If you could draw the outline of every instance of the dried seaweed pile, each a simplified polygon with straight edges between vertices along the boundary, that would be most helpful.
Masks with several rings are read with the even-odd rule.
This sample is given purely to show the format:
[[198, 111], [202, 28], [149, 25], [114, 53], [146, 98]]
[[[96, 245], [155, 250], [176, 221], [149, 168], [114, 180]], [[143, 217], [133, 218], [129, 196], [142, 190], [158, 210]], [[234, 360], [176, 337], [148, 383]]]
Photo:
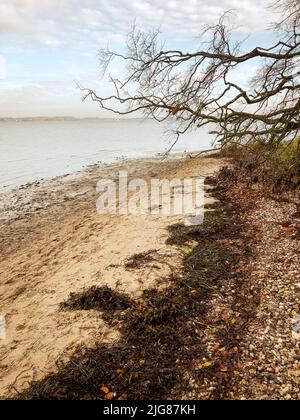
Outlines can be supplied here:
[[155, 256], [158, 252], [155, 250], [151, 250], [144, 252], [135, 254], [128, 259], [125, 264], [125, 268], [128, 269], [138, 269], [146, 265], [150, 262], [152, 262], [156, 260]]
[[125, 294], [112, 289], [105, 285], [100, 287], [93, 286], [79, 293], [71, 293], [67, 301], [61, 303], [60, 308], [62, 310], [94, 310], [114, 312], [120, 310], [124, 310], [128, 308], [133, 305], [133, 304], [129, 296]]
[[[231, 197], [230, 187], [224, 187], [224, 174], [220, 181], [210, 180], [214, 185], [213, 195], [220, 200], [216, 207], [216, 211], [207, 213], [203, 224], [199, 226], [186, 227], [182, 225], [171, 226], [168, 242], [176, 246], [184, 246], [192, 239], [198, 244], [183, 258], [182, 274], [176, 276], [172, 272], [166, 280], [168, 287], [162, 290], [153, 288], [144, 292], [139, 302], [133, 305], [122, 296], [103, 288], [90, 290], [83, 296], [72, 295], [69, 301], [62, 305], [64, 309], [107, 309], [109, 305], [117, 309], [127, 307], [120, 324], [121, 340], [115, 345], [104, 345], [100, 343], [92, 349], [81, 347], [77, 348], [69, 362], [58, 365], [58, 372], [32, 384], [20, 397], [27, 399], [153, 399], [180, 398], [188, 392], [192, 380], [200, 382], [219, 371], [220, 367], [217, 360], [214, 366], [207, 369], [195, 370], [195, 361], [205, 356], [204, 333], [209, 328], [208, 303], [212, 295], [222, 283], [236, 277], [235, 270], [241, 258], [249, 258], [249, 248], [245, 240], [237, 247], [236, 240], [241, 239], [245, 228], [239, 216], [243, 210]], [[223, 339], [231, 340], [229, 345], [234, 346], [234, 333], [230, 330], [226, 330]], [[138, 258], [134, 258], [131, 267], [138, 266]], [[109, 392], [105, 394], [99, 388], [104, 386]], [[220, 377], [220, 390], [224, 385]], [[237, 281], [242, 281], [241, 276]]]

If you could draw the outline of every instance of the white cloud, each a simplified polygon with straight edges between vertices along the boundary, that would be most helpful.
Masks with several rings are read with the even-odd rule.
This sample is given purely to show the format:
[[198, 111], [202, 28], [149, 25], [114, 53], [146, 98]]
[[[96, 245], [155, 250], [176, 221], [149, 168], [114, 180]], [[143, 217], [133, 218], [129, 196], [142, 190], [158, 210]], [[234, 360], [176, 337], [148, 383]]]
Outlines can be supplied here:
[[266, 28], [271, 13], [266, 7], [270, 0], [264, 0], [257, 2], [250, 0], [168, 0], [163, 2], [158, 0], [52, 0], [1, 0], [0, 7], [0, 33], [22, 33], [29, 36], [37, 42], [48, 36], [55, 39], [65, 37], [64, 41], [77, 44], [83, 29], [95, 41], [112, 39], [112, 42], [122, 42], [134, 18], [142, 27], [151, 28], [160, 26], [163, 32], [177, 38], [189, 38], [198, 35], [203, 24], [216, 22], [221, 13], [227, 10], [235, 10], [234, 24], [244, 31], [256, 32]]
[[268, 18], [271, 12], [266, 8], [269, 4], [270, 0], [264, 0], [257, 2], [250, 0], [170, 0], [163, 1], [159, 0], [117, 0], [113, 1], [107, 0], [103, 0], [97, 1], [91, 0], [84, 3], [89, 6], [81, 10], [79, 14], [79, 21], [91, 27], [97, 27], [109, 25], [111, 33], [126, 32], [129, 22], [136, 18], [141, 25], [149, 27], [161, 26], [163, 30], [175, 36], [178, 30], [186, 37], [198, 35], [202, 24], [216, 22], [220, 14], [228, 10], [236, 10], [235, 23], [244, 31], [258, 31], [266, 28]]

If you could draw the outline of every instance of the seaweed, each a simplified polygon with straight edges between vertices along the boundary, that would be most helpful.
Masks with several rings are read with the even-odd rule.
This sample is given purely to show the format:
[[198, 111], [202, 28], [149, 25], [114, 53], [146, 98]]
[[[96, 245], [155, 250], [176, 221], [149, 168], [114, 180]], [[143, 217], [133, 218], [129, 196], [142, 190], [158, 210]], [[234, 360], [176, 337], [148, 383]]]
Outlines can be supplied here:
[[[205, 369], [195, 370], [195, 360], [206, 358], [205, 333], [209, 327], [209, 304], [213, 294], [223, 284], [234, 279], [241, 290], [244, 279], [243, 275], [236, 273], [241, 259], [247, 259], [251, 255], [250, 238], [244, 236], [245, 226], [240, 214], [248, 210], [241, 207], [236, 199], [230, 195], [230, 186], [224, 184], [224, 171], [221, 180], [215, 179], [209, 181], [213, 186], [213, 195], [220, 200], [216, 211], [206, 212], [203, 225], [188, 227], [178, 224], [169, 227], [169, 237], [167, 243], [182, 247], [193, 239], [197, 244], [188, 255], [184, 255], [180, 274], [173, 273], [165, 280], [168, 287], [147, 289], [133, 306], [129, 299], [107, 288], [93, 288], [80, 295], [73, 294], [68, 301], [62, 305], [62, 309], [82, 309], [117, 310], [127, 308], [118, 326], [121, 336], [117, 343], [109, 344], [99, 343], [92, 348], [79, 346], [67, 362], [58, 363], [58, 371], [30, 384], [28, 388], [19, 395], [19, 399], [124, 399], [141, 400], [158, 399], [177, 399], [184, 398], [191, 388], [193, 382], [202, 383], [211, 376], [221, 377], [215, 398], [225, 397], [228, 380], [224, 385], [224, 378], [227, 374], [220, 373], [218, 363]], [[224, 334], [220, 339], [223, 345], [235, 345], [237, 336], [242, 333], [239, 327], [233, 326], [224, 330]], [[127, 264], [127, 268], [135, 268], [152, 260], [152, 253], [134, 255]], [[237, 239], [242, 240], [238, 248], [236, 244]], [[246, 305], [244, 313], [248, 316]], [[106, 394], [103, 389], [111, 391]]]
[[125, 310], [132, 306], [133, 303], [128, 294], [118, 292], [118, 291], [110, 289], [107, 285], [99, 287], [93, 286], [78, 293], [71, 293], [68, 299], [60, 304], [60, 310], [95, 310], [108, 312], [113, 313], [120, 310]]

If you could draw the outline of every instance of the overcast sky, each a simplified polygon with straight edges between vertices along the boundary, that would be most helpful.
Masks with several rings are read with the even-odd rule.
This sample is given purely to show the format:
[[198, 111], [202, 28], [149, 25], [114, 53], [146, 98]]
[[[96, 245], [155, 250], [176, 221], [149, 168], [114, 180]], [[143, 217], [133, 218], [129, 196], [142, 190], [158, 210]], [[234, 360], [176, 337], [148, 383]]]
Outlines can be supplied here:
[[[204, 24], [216, 22], [220, 14], [228, 9], [233, 11], [232, 19], [237, 30], [237, 35], [244, 37], [249, 34], [247, 46], [270, 44], [273, 36], [267, 29], [270, 21], [274, 18], [268, 8], [270, 0], [104, 0], [0, 0], [0, 117], [21, 116], [57, 115], [90, 116], [103, 116], [94, 104], [80, 101], [80, 93], [75, 87], [75, 80], [102, 93], [108, 92], [107, 82], [99, 76], [97, 51], [109, 43], [110, 47], [117, 50], [122, 50], [126, 34], [135, 20], [143, 29], [160, 28], [167, 45], [185, 50], [192, 50], [197, 44], [195, 38]], [[240, 74], [241, 79], [246, 74]]]

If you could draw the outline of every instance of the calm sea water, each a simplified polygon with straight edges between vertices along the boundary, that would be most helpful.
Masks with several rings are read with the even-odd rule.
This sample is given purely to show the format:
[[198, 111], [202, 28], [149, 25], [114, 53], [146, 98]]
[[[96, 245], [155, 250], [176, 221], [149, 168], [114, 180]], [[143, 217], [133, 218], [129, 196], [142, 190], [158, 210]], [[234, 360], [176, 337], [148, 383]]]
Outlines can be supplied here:
[[[5, 189], [15, 187], [35, 180], [48, 178], [78, 171], [91, 164], [99, 162], [110, 163], [121, 157], [147, 157], [162, 153], [170, 146], [170, 138], [166, 134], [166, 127], [152, 120], [63, 120], [36, 121], [12, 121], [0, 122], [0, 188]], [[178, 152], [185, 151], [192, 151], [205, 149], [210, 146], [211, 139], [205, 130], [196, 130], [182, 137], [173, 150]]]

